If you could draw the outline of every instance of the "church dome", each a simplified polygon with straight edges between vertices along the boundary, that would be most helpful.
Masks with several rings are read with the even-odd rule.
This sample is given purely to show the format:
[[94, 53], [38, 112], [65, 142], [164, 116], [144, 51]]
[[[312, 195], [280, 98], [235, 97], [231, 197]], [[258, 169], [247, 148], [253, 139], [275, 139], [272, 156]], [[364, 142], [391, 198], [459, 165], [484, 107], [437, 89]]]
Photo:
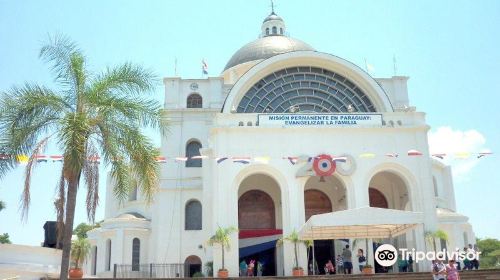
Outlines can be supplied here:
[[232, 67], [246, 62], [258, 60], [266, 59], [279, 54], [296, 51], [315, 51], [311, 46], [300, 40], [285, 36], [267, 36], [253, 41], [240, 48], [231, 58], [224, 68], [226, 70]]
[[224, 71], [235, 66], [248, 62], [266, 59], [276, 55], [296, 51], [315, 51], [312, 47], [302, 41], [287, 36], [285, 21], [274, 13], [274, 6], [272, 12], [264, 20], [261, 27], [261, 34], [260, 38], [245, 45], [236, 52], [225, 66]]

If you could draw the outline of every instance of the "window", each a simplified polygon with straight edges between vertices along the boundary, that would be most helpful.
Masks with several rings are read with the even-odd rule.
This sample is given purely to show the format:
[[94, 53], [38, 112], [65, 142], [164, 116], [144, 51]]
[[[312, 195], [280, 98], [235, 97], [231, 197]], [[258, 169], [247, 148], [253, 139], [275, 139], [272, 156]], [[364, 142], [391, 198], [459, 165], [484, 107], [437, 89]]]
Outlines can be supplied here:
[[135, 185], [131, 190], [129, 194], [129, 198], [128, 201], [136, 201], [137, 199], [138, 191], [138, 187], [137, 182], [132, 182], [133, 185]]
[[433, 183], [434, 193], [435, 197], [439, 197], [438, 187], [437, 184], [436, 179], [433, 175]]
[[139, 271], [140, 257], [140, 241], [138, 238], [134, 238], [132, 243], [132, 271]]
[[272, 34], [275, 35], [277, 34], [277, 28], [278, 27], [274, 26], [272, 28]]
[[202, 228], [202, 206], [200, 202], [196, 200], [192, 200], [186, 204], [185, 211], [185, 230], [201, 230]]
[[266, 28], [266, 35], [269, 35], [269, 28]]
[[106, 242], [106, 250], [105, 265], [105, 269], [106, 271], [110, 271], [111, 269], [111, 239], [108, 239]]
[[202, 97], [198, 94], [194, 93], [190, 95], [189, 95], [187, 99], [187, 108], [202, 108]]
[[97, 259], [97, 246], [93, 246], [92, 251], [92, 256], [91, 271], [91, 275], [96, 275]]
[[280, 34], [283, 35], [283, 28], [280, 28]]
[[202, 147], [202, 145], [196, 140], [194, 140], [187, 143], [186, 148], [186, 156], [188, 159], [185, 166], [188, 167], [202, 167], [202, 160], [200, 159], [193, 159], [190, 157], [199, 156], [200, 156], [200, 151], [199, 151]]

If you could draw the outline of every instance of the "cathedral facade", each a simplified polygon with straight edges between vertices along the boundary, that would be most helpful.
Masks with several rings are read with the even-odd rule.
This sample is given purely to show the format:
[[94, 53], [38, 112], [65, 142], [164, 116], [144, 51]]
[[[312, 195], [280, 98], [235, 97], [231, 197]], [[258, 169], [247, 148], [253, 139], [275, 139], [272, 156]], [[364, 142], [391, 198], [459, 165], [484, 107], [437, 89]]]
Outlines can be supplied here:
[[[263, 21], [259, 38], [243, 46], [231, 57], [220, 76], [198, 79], [164, 78], [165, 97], [164, 106], [169, 123], [169, 134], [162, 140], [161, 155], [167, 156], [167, 163], [161, 164], [160, 189], [149, 206], [137, 190], [131, 192], [128, 202], [121, 204], [113, 197], [113, 178], [107, 180], [104, 223], [87, 234], [92, 243], [92, 255], [86, 264], [86, 274], [104, 277], [115, 274], [116, 266], [128, 265], [139, 274], [145, 264], [182, 264], [185, 269], [175, 276], [191, 276], [197, 271], [205, 272], [205, 265], [212, 261], [215, 273], [221, 266], [221, 248], [208, 246], [207, 241], [219, 227], [236, 227], [240, 230], [232, 235], [230, 248], [225, 253], [225, 264], [230, 276], [238, 276], [240, 261], [257, 260], [263, 264], [263, 275], [291, 275], [295, 260], [293, 244], [286, 243], [276, 247], [276, 240], [300, 229], [312, 215], [371, 206], [419, 213], [422, 223], [406, 233], [390, 241], [397, 248], [412, 248], [425, 251], [433, 247], [426, 241], [425, 234], [440, 229], [448, 233], [448, 240], [436, 240], [437, 248], [460, 248], [476, 239], [466, 216], [457, 213], [450, 167], [443, 164], [429, 154], [425, 113], [416, 111], [409, 101], [407, 86], [408, 77], [402, 76], [375, 78], [358, 66], [337, 56], [318, 51], [306, 43], [288, 36], [284, 20], [273, 12]], [[315, 260], [320, 267], [341, 253], [346, 244], [350, 244], [353, 251], [366, 245], [350, 239], [315, 241]], [[299, 245], [299, 264], [306, 271], [311, 258], [304, 245]], [[389, 241], [369, 239], [369, 255], [378, 245]], [[424, 272], [429, 266], [421, 262], [415, 268]], [[367, 260], [380, 272], [371, 254]]]

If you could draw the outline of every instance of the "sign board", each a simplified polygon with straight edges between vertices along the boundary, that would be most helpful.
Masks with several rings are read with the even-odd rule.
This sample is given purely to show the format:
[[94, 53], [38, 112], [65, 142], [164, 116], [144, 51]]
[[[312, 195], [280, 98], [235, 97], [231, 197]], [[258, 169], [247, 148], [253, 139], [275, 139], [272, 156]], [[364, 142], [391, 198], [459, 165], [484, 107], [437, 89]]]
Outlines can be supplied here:
[[358, 126], [362, 127], [367, 126], [382, 126], [382, 114], [360, 114], [354, 113], [352, 114], [259, 114], [258, 117], [259, 126], [268, 126], [291, 127], [354, 127]]

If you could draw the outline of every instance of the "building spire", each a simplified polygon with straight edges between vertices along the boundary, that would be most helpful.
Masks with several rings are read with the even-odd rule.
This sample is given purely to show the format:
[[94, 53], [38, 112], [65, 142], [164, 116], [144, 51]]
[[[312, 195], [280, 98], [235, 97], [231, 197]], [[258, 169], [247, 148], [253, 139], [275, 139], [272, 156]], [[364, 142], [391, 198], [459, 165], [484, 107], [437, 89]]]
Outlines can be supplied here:
[[272, 10], [271, 14], [275, 14], [274, 9], [274, 2], [275, 1], [271, 0], [271, 6]]

